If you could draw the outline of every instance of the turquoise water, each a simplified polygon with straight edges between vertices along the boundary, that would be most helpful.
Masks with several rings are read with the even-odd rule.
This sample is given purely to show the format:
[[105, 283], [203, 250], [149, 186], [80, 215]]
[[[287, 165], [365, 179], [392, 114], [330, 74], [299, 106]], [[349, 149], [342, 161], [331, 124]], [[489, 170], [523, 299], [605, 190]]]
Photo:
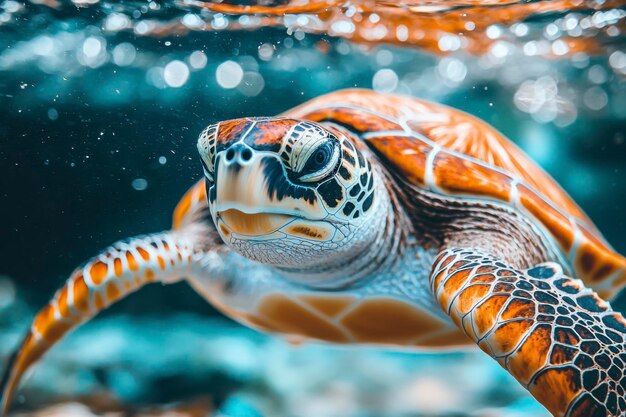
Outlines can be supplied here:
[[[75, 267], [117, 239], [169, 228], [171, 211], [183, 192], [202, 175], [195, 151], [195, 138], [208, 123], [236, 117], [274, 115], [315, 96], [342, 88], [361, 87], [405, 94], [449, 104], [482, 118], [506, 134], [558, 180], [591, 217], [618, 252], [626, 253], [626, 64], [623, 5], [618, 2], [588, 2], [585, 8], [525, 15], [520, 21], [488, 24], [480, 35], [486, 46], [480, 51], [471, 51], [463, 36], [442, 30], [435, 45], [382, 42], [374, 32], [367, 41], [353, 42], [359, 28], [347, 4], [334, 20], [317, 19], [314, 14], [283, 16], [271, 26], [264, 16], [235, 16], [204, 10], [198, 3], [142, 2], [3, 2], [0, 6], [0, 161], [3, 179], [0, 195], [2, 249], [0, 257], [0, 356], [7, 357], [38, 310]], [[120, 303], [54, 349], [22, 389], [15, 410], [45, 409], [55, 403], [81, 402], [100, 415], [108, 406], [135, 409], [206, 399], [208, 406], [222, 406], [222, 415], [357, 416], [548, 415], [503, 370], [479, 353], [431, 355], [386, 352], [372, 349], [335, 349], [316, 345], [297, 347], [246, 330], [225, 319], [184, 284], [148, 288]], [[437, 1], [418, 11], [439, 20], [447, 18]], [[592, 50], [571, 50], [569, 39], [596, 40]], [[383, 12], [368, 21], [377, 25], [386, 21]], [[615, 305], [626, 312], [623, 295]], [[88, 409], [78, 407], [75, 415], [88, 415]], [[404, 39], [404, 31], [395, 29], [396, 39]], [[470, 7], [465, 25], [473, 21]]]

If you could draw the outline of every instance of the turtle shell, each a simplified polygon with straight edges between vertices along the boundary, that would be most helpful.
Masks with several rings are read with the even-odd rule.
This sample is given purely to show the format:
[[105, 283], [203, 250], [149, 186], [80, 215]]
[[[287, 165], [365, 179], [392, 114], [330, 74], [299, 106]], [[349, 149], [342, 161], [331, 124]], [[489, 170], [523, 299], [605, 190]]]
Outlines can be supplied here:
[[509, 205], [532, 219], [559, 248], [575, 276], [581, 279], [605, 298], [613, 298], [626, 283], [626, 260], [612, 250], [593, 223], [567, 193], [543, 170], [509, 140], [488, 124], [464, 112], [442, 105], [403, 96], [376, 93], [370, 90], [343, 90], [319, 97], [287, 112], [285, 116], [321, 122], [331, 122], [342, 126], [355, 133], [374, 149], [388, 167], [418, 187], [437, 193], [468, 198], [488, 199]]

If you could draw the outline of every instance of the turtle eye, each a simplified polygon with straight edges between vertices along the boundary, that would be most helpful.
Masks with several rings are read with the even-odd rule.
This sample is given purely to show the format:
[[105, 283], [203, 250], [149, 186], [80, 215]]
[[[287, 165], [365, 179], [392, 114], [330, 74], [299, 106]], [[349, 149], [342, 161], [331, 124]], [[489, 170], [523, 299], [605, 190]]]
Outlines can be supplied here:
[[333, 141], [330, 141], [323, 144], [313, 151], [308, 158], [300, 174], [299, 180], [305, 182], [313, 182], [321, 180], [331, 172], [332, 172], [336, 165], [339, 157], [339, 149]]

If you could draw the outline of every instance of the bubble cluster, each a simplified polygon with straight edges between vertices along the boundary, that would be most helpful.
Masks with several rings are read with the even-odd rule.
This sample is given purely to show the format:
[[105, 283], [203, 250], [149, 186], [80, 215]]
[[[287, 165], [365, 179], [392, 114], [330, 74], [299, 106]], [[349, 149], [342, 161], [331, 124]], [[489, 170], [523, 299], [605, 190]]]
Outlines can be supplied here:
[[517, 108], [522, 111], [531, 115], [536, 122], [545, 123], [556, 121], [561, 125], [566, 125], [571, 123], [575, 120], [577, 111], [575, 106], [571, 101], [559, 94], [559, 87], [556, 80], [549, 76], [544, 76], [537, 79], [524, 81], [514, 95], [514, 102]]
[[[55, 76], [65, 88], [86, 88], [89, 99], [108, 105], [132, 100], [139, 95], [168, 101], [198, 95], [207, 88], [213, 96], [215, 87], [228, 97], [257, 97], [269, 88], [282, 88], [284, 81], [310, 71], [310, 81], [293, 94], [314, 94], [344, 87], [344, 74], [364, 80], [361, 85], [378, 91], [408, 94], [438, 100], [472, 85], [495, 82], [509, 89], [514, 107], [541, 123], [572, 124], [583, 112], [595, 117], [609, 112], [625, 114], [626, 98], [616, 92], [626, 76], [626, 53], [619, 47], [620, 29], [626, 12], [599, 3], [589, 10], [564, 10], [548, 15], [540, 22], [532, 20], [501, 22], [494, 18], [487, 24], [471, 9], [451, 14], [449, 5], [423, 5], [401, 10], [391, 8], [371, 9], [359, 0], [329, 16], [313, 13], [289, 13], [282, 15], [242, 15], [222, 13], [218, 3], [125, 4], [105, 11], [101, 25], [85, 24], [71, 18], [45, 32], [26, 32], [8, 47], [0, 50], [0, 72], [14, 74], [40, 72]], [[275, 27], [271, 34], [250, 47], [236, 44], [231, 31], [257, 29]], [[0, 7], [0, 21], [7, 20], [10, 26], [16, 17], [28, 12], [16, 2], [6, 1]], [[587, 52], [588, 40], [616, 38], [606, 44], [606, 54], [598, 56]], [[54, 98], [54, 89], [44, 89], [20, 81], [24, 93]], [[385, 46], [384, 42], [418, 46], [442, 55], [435, 59], [415, 49]], [[459, 18], [458, 27], [452, 32], [442, 27], [434, 34], [426, 22], [452, 24]], [[84, 86], [80, 80], [89, 76], [89, 71], [99, 71], [99, 83]], [[99, 1], [80, 2], [81, 7], [104, 7]], [[417, 19], [424, 25], [414, 25], [401, 19]], [[379, 46], [362, 48], [356, 42], [365, 42]], [[480, 54], [473, 57], [478, 39], [481, 44]], [[565, 80], [562, 75], [571, 72]]]

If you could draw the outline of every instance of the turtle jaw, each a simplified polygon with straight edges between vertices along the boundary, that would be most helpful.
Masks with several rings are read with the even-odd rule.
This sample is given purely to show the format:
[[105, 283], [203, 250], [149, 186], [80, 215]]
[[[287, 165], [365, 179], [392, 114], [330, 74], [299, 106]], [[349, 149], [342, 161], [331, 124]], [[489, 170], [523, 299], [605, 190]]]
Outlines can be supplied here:
[[264, 240], [281, 239], [288, 236], [297, 238], [322, 242], [330, 240], [334, 236], [335, 227], [330, 219], [308, 219], [296, 213], [280, 212], [248, 212], [233, 208], [228, 208], [215, 213], [216, 221], [219, 231], [226, 243], [233, 237], [242, 240]]
[[221, 232], [228, 237], [233, 233], [244, 236], [255, 237], [260, 237], [270, 235], [278, 230], [294, 219], [292, 215], [262, 212], [250, 213], [233, 208], [229, 208], [221, 211], [216, 211], [216, 218]]
[[302, 195], [301, 190], [291, 190], [284, 185], [286, 177], [283, 171], [267, 168], [278, 162], [276, 156], [254, 152], [246, 163], [218, 161], [215, 185], [215, 199], [211, 205], [211, 211], [218, 229], [228, 238], [232, 232], [243, 236], [265, 238], [292, 222], [303, 221], [317, 222], [329, 216], [318, 201], [317, 196], [313, 190], [307, 190], [308, 194]]
[[293, 213], [263, 212], [247, 212], [234, 208], [228, 208], [214, 213], [215, 224], [222, 239], [228, 246], [240, 255], [253, 261], [279, 268], [295, 268], [299, 269], [310, 266], [310, 259], [316, 259], [315, 254], [310, 252], [313, 247], [321, 248], [331, 243], [337, 236], [337, 229], [330, 222], [323, 220], [309, 220]]
[[[293, 234], [301, 238], [323, 239], [331, 233], [326, 229], [333, 228], [327, 221], [329, 214], [321, 205], [315, 191], [299, 189], [286, 185], [286, 176], [283, 170], [276, 170], [277, 163], [281, 163], [275, 155], [255, 151], [245, 163], [222, 161], [218, 162], [216, 169], [216, 180], [213, 186], [215, 198], [210, 207], [216, 225], [225, 242], [229, 242], [233, 236], [242, 240], [267, 240]], [[295, 226], [294, 230], [287, 226]]]

